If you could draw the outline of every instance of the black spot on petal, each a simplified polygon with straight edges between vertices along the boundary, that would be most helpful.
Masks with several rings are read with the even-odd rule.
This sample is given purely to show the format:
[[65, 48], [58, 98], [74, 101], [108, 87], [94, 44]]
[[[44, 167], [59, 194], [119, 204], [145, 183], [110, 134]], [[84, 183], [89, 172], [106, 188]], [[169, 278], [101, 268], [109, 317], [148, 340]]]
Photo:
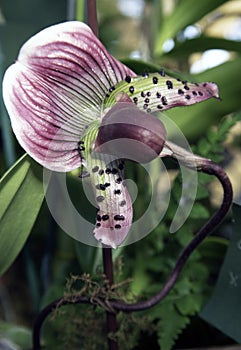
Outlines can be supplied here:
[[114, 181], [118, 184], [120, 184], [122, 182], [122, 178], [120, 177], [119, 177]]
[[135, 89], [134, 90], [134, 86], [130, 86], [129, 90], [131, 94], [133, 94]]
[[167, 100], [165, 96], [164, 95], [161, 99], [162, 103], [164, 106], [168, 105], [168, 104]]
[[121, 190], [119, 189], [115, 190], [114, 189], [114, 194], [118, 194], [119, 196], [121, 194]]
[[126, 205], [126, 201], [124, 200], [120, 202], [120, 206], [123, 207]]
[[132, 82], [131, 81], [131, 77], [130, 76], [126, 76], [125, 81], [128, 83]]
[[115, 229], [121, 229], [121, 225], [117, 224], [115, 225]]
[[137, 96], [136, 98], [135, 96], [133, 99], [133, 102], [137, 104], [138, 100]]
[[188, 100], [192, 99], [191, 98], [191, 96], [187, 94], [186, 96], [185, 94], [185, 98]]
[[109, 215], [106, 214], [102, 216], [102, 219], [103, 221], [107, 221], [109, 219]]
[[78, 144], [78, 151], [80, 152], [85, 150], [84, 143], [83, 141], [79, 141]]
[[190, 90], [190, 89], [186, 84], [184, 87], [185, 90]]
[[146, 72], [142, 74], [142, 77], [147, 78], [149, 77], [149, 74]]
[[160, 92], [156, 92], [156, 96], [157, 98], [161, 98], [161, 93]]
[[154, 76], [152, 80], [153, 82], [153, 84], [158, 84], [158, 78]]
[[97, 202], [101, 202], [106, 199], [105, 198], [104, 196], [97, 196], [96, 198]]
[[143, 99], [146, 95], [144, 91], [141, 92], [141, 97], [143, 97]]
[[97, 184], [96, 187], [97, 190], [100, 190], [105, 191], [106, 190], [106, 186], [103, 184]]
[[118, 214], [114, 216], [114, 220], [119, 221], [124, 221], [125, 219], [126, 218], [122, 215], [118, 215]]
[[164, 106], [158, 105], [157, 104], [157, 109], [162, 109], [163, 107]]
[[100, 167], [96, 166], [92, 168], [92, 172], [94, 173], [98, 171], [100, 169], [98, 168]]
[[145, 98], [144, 102], [148, 104], [150, 102], [149, 98]]
[[104, 174], [104, 170], [102, 169], [100, 169], [98, 173], [100, 176]]
[[185, 92], [181, 89], [178, 89], [178, 93], [179, 95], [183, 95], [184, 93]]
[[167, 79], [166, 84], [168, 89], [173, 89], [173, 85], [172, 81], [168, 80]]
[[165, 73], [163, 69], [161, 69], [159, 73], [162, 77], [165, 77]]

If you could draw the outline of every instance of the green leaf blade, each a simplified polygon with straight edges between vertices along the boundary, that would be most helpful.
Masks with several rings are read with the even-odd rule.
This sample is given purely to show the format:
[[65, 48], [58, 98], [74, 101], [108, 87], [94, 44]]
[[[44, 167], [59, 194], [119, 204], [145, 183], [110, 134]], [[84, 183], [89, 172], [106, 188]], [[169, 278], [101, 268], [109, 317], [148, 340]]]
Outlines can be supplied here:
[[28, 156], [24, 155], [5, 175], [0, 182], [0, 238], [1, 242], [0, 249], [0, 276], [9, 268], [23, 247], [30, 233], [41, 206], [44, 198], [44, 193], [41, 179], [39, 177], [41, 167], [31, 160]]
[[[190, 141], [194, 140], [207, 132], [209, 127], [220, 121], [221, 118], [228, 114], [236, 112], [241, 109], [241, 100], [237, 96], [237, 92], [240, 91], [241, 85], [241, 80], [237, 78], [241, 62], [240, 57], [222, 64], [192, 77], [196, 82], [213, 81], [218, 85], [220, 93], [221, 101], [218, 101], [213, 99], [187, 107], [177, 107], [164, 112], [165, 114], [172, 119], [183, 132]], [[188, 80], [191, 80], [190, 76]]]
[[173, 11], [170, 15], [163, 18], [162, 25], [160, 31], [159, 36], [157, 36], [156, 49], [156, 54], [161, 54], [163, 49], [163, 44], [167, 39], [174, 38], [179, 31], [183, 29], [188, 25], [193, 24], [199, 20], [204, 16], [210, 12], [214, 10], [219, 6], [223, 4], [227, 0], [214, 0], [212, 1], [206, 0], [195, 2], [195, 7], [192, 0], [180, 0], [175, 7]]
[[167, 62], [171, 59], [178, 60], [176, 59], [188, 60], [189, 56], [194, 53], [208, 51], [206, 50], [218, 49], [225, 50], [238, 53], [239, 55], [241, 52], [241, 42], [237, 41], [214, 37], [201, 36], [197, 38], [186, 40], [187, 41], [177, 43], [173, 49], [169, 52], [164, 55], [162, 55], [161, 60], [163, 62]]
[[[31, 348], [32, 342], [32, 334], [31, 330], [23, 326], [16, 325], [14, 324], [1, 321], [0, 326], [1, 341], [2, 340], [7, 340], [9, 344], [10, 341], [11, 343], [11, 349], [26, 349]], [[1, 342], [0, 345], [1, 350], [1, 346]]]

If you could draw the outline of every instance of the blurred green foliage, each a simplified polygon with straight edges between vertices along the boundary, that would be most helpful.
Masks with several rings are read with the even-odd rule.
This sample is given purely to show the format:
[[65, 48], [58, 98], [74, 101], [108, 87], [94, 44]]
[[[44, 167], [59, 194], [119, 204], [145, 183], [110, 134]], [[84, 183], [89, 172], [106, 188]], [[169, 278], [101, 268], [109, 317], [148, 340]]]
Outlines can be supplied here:
[[[240, 120], [241, 99], [240, 58], [241, 45], [239, 41], [212, 36], [206, 29], [205, 22], [212, 23], [221, 15], [218, 6], [232, 1], [217, 0], [213, 1], [206, 0], [195, 2], [188, 0], [146, 0], [140, 17], [127, 16], [120, 11], [117, 0], [97, 0], [100, 35], [101, 40], [111, 52], [138, 73], [158, 70], [160, 66], [167, 67], [168, 73], [195, 81], [215, 81], [220, 88], [221, 102], [211, 100], [194, 106], [177, 108], [168, 111], [167, 115], [179, 126], [196, 153], [225, 164], [229, 162], [229, 150], [234, 148], [236, 153], [241, 151], [231, 142], [224, 145], [232, 129]], [[39, 179], [41, 175], [41, 168], [25, 155], [2, 179], [0, 186], [0, 235], [1, 241], [0, 254], [1, 270], [4, 274], [0, 286], [0, 297], [2, 304], [0, 327], [0, 340], [7, 339], [16, 345], [16, 349], [29, 347], [29, 330], [21, 332], [25, 340], [16, 337], [15, 322], [30, 327], [37, 312], [45, 305], [63, 294], [67, 278], [72, 274], [90, 273], [97, 281], [102, 270], [100, 251], [75, 241], [65, 234], [52, 219], [45, 202], [42, 204], [43, 194]], [[228, 244], [226, 237], [230, 236], [231, 226], [228, 219], [192, 256], [176, 286], [164, 301], [148, 312], [135, 314], [129, 321], [125, 315], [119, 314], [120, 330], [118, 336], [122, 349], [143, 349], [147, 348], [167, 350], [178, 348], [224, 344], [230, 340], [202, 322], [198, 317], [198, 313], [210, 294], [213, 287]], [[182, 180], [179, 174], [173, 183], [170, 205], [163, 221], [149, 236], [133, 245], [115, 251], [116, 280], [121, 281], [131, 277], [133, 281], [125, 291], [127, 297], [143, 298], [151, 295], [160, 289], [174, 264], [180, 251], [215, 209], [209, 191], [212, 179], [200, 174], [196, 202], [188, 220], [175, 235], [170, 235], [168, 229], [178, 205]], [[0, 0], [0, 75], [15, 60], [20, 47], [27, 38], [44, 27], [65, 20], [71, 1], [61, 0]], [[53, 349], [77, 349], [84, 339], [95, 339], [94, 346], [105, 349], [105, 335], [101, 332], [103, 324], [103, 310], [67, 307], [63, 312], [47, 324], [44, 342]], [[1, 129], [0, 171], [2, 175], [10, 165], [23, 154], [12, 135], [5, 109], [0, 99]], [[211, 48], [228, 50], [230, 57], [229, 61], [195, 75], [189, 74], [193, 55], [202, 53]], [[84, 207], [87, 216], [94, 221], [93, 207], [84, 202], [81, 186], [73, 174], [69, 174], [68, 179], [73, 201], [78, 208]], [[148, 192], [141, 186], [134, 208], [137, 218], [148, 203]], [[141, 167], [129, 163], [128, 175], [140, 184], [145, 176]], [[186, 26], [200, 26], [200, 35], [190, 39], [184, 35]], [[83, 0], [77, 0], [77, 18], [82, 19], [85, 13]], [[173, 47], [168, 53], [162, 48], [167, 39], [172, 39]], [[153, 176], [158, 179], [159, 169], [155, 167]], [[177, 172], [176, 166], [168, 163], [167, 167]], [[81, 348], [90, 350], [90, 344], [86, 342]], [[165, 8], [168, 2], [173, 5], [168, 12]], [[27, 245], [21, 250], [31, 232]], [[123, 333], [128, 335], [128, 345], [125, 337]], [[101, 336], [96, 336], [98, 328]], [[9, 321], [6, 328], [4, 320]]]

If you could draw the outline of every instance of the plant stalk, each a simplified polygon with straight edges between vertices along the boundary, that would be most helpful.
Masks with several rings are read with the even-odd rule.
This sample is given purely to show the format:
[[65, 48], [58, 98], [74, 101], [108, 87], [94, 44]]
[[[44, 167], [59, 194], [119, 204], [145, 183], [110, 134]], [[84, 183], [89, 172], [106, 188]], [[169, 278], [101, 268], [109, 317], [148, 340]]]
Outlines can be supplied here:
[[94, 34], [98, 37], [98, 24], [97, 15], [96, 0], [88, 0], [86, 1], [87, 5], [87, 12], [88, 24], [89, 26], [92, 30]]
[[[231, 207], [233, 195], [232, 186], [228, 177], [224, 170], [217, 164], [205, 158], [197, 157], [196, 162], [197, 162], [196, 167], [198, 171], [211, 175], [214, 175], [219, 181], [223, 189], [223, 198], [222, 203], [219, 209], [197, 233], [194, 237], [181, 253], [177, 261], [166, 282], [160, 291], [148, 300], [135, 303], [127, 303], [116, 300], [108, 300], [108, 304], [116, 311], [131, 312], [149, 309], [161, 301], [169, 292], [173, 287], [184, 267], [188, 259], [193, 252], [200, 244], [222, 221]], [[81, 303], [88, 304], [92, 303], [90, 298], [77, 295], [69, 300], [61, 298], [54, 301], [43, 309], [38, 316], [33, 329], [33, 350], [40, 350], [40, 332], [43, 322], [49, 314], [57, 308], [64, 305]], [[114, 282], [113, 275], [113, 269], [112, 252], [111, 248], [106, 248], [102, 247], [104, 272], [111, 286]], [[109, 311], [106, 311], [107, 317], [107, 327], [108, 333], [114, 333], [117, 329], [116, 313]], [[189, 157], [187, 161], [186, 155], [182, 158], [178, 152], [174, 152], [173, 156], [177, 159], [182, 160], [185, 165], [191, 167]], [[117, 342], [109, 338], [108, 340], [109, 350], [118, 350], [118, 346]]]
[[232, 186], [230, 181], [227, 175], [223, 169], [217, 164], [208, 159], [202, 158], [202, 163], [200, 157], [198, 157], [199, 161], [198, 167], [198, 171], [211, 175], [213, 175], [218, 179], [222, 186], [223, 190], [223, 198], [222, 203], [219, 209], [197, 233], [194, 237], [189, 243], [183, 250], [180, 255], [176, 263], [167, 280], [160, 291], [155, 295], [148, 300], [130, 304], [113, 301], [110, 305], [116, 310], [126, 312], [141, 311], [152, 307], [159, 303], [170, 291], [173, 287], [184, 267], [188, 259], [193, 252], [200, 244], [222, 221], [229, 211], [232, 204], [233, 194]]
[[[112, 249], [103, 247], [102, 249], [103, 263], [104, 273], [108, 280], [108, 282], [110, 286], [114, 284], [113, 268]], [[106, 311], [107, 327], [107, 333], [110, 334], [114, 334], [117, 330], [117, 325], [116, 314], [113, 312]], [[108, 337], [108, 342], [109, 350], [118, 350], [118, 346], [117, 341]]]
[[[112, 249], [103, 246], [102, 249], [103, 263], [103, 267], [104, 273], [107, 278], [110, 286], [114, 281], [113, 272]], [[96, 0], [86, 0], [87, 7], [87, 11], [88, 25], [92, 30], [94, 34], [98, 37], [98, 24], [97, 13]], [[106, 311], [107, 333], [110, 334], [114, 334], [117, 330], [117, 325], [116, 314], [110, 311]], [[118, 345], [115, 340], [108, 337], [108, 344], [109, 350], [118, 350]]]

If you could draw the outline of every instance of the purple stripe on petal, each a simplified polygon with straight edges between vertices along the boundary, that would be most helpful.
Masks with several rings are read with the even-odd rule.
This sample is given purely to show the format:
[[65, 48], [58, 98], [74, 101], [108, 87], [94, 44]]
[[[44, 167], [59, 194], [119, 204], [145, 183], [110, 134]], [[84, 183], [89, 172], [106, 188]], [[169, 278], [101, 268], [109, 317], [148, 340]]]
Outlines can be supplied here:
[[17, 62], [8, 69], [3, 79], [3, 92], [4, 100], [11, 119], [13, 129], [19, 142], [26, 151], [38, 162], [51, 170], [68, 171], [80, 166], [81, 162], [78, 150], [77, 144], [80, 139], [85, 126], [95, 119], [100, 118], [101, 108], [105, 95], [112, 86], [124, 79], [126, 75], [134, 76], [134, 73], [110, 55], [101, 43], [94, 35], [88, 26], [80, 22], [66, 22], [45, 29], [28, 40], [21, 48]]

